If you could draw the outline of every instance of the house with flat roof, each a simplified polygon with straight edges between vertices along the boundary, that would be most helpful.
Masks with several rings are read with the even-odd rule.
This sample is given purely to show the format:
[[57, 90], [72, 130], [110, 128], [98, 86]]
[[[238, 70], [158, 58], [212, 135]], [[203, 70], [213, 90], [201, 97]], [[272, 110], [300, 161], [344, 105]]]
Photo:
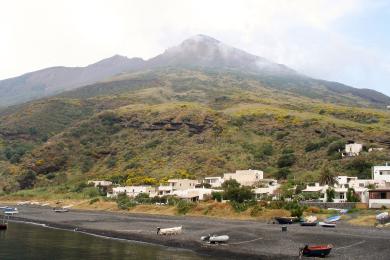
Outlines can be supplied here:
[[162, 196], [167, 195], [173, 195], [173, 192], [179, 190], [194, 189], [197, 184], [198, 186], [199, 182], [197, 180], [185, 179], [170, 179], [166, 182], [169, 184], [165, 185], [160, 185], [157, 189], [157, 191], [158, 195]]
[[205, 177], [204, 179], [204, 183], [205, 183], [209, 184], [212, 188], [221, 187], [222, 183], [223, 185], [224, 179], [222, 177], [216, 176], [218, 177]]
[[90, 180], [92, 181], [88, 181], [87, 184], [92, 184], [96, 187], [100, 186], [103, 187], [107, 187], [112, 185], [112, 182], [111, 181], [101, 180]]
[[258, 187], [254, 189], [253, 189], [256, 199], [260, 199], [264, 198], [268, 196], [276, 196], [276, 191], [280, 188], [280, 184], [278, 184], [277, 180], [273, 179], [263, 179], [258, 182], [257, 183]]
[[125, 194], [130, 197], [135, 197], [141, 193], [144, 193], [149, 194], [149, 197], [153, 197], [157, 195], [155, 187], [147, 185], [143, 185], [139, 186], [131, 186], [119, 187], [115, 187], [113, 188], [111, 193], [107, 193], [107, 197], [115, 198], [116, 197], [120, 194]]
[[388, 188], [384, 189], [381, 189], [369, 190], [369, 208], [382, 208], [383, 206], [389, 208], [390, 206], [390, 189]]
[[263, 172], [264, 171], [248, 169], [250, 170], [238, 170], [234, 173], [225, 173], [223, 177], [224, 182], [225, 181], [233, 179], [235, 180], [243, 186], [252, 186], [258, 182], [259, 181], [263, 179]]
[[350, 157], [359, 156], [360, 154], [363, 150], [363, 144], [355, 143], [350, 143], [345, 145], [345, 152], [343, 153], [342, 154], [343, 157]]
[[374, 166], [372, 169], [372, 176], [373, 180], [382, 180], [386, 182], [390, 183], [390, 167], [386, 162], [386, 165], [384, 166]]

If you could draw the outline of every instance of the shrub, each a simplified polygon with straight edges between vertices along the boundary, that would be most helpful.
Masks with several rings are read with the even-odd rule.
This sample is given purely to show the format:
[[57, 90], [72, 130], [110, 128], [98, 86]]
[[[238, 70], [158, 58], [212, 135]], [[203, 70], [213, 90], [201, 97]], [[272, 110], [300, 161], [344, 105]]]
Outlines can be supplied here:
[[223, 201], [222, 200], [223, 193], [221, 192], [212, 192], [211, 195], [212, 195], [212, 199], [217, 201], [219, 202]]
[[242, 212], [246, 210], [250, 207], [254, 205], [255, 205], [256, 201], [252, 200], [243, 202], [234, 201], [230, 201], [230, 204], [235, 211], [238, 212]]
[[94, 187], [86, 187], [88, 188], [84, 188], [83, 191], [84, 195], [86, 195], [86, 196], [91, 198], [100, 196], [100, 192], [98, 188]]
[[327, 202], [333, 202], [333, 201], [335, 197], [335, 193], [334, 189], [330, 188], [329, 187], [326, 191], [327, 198]]
[[295, 164], [296, 160], [296, 158], [294, 154], [292, 153], [285, 153], [287, 154], [282, 154], [280, 158], [278, 159], [277, 164], [279, 168], [282, 168], [289, 167]]
[[89, 203], [90, 205], [95, 203], [101, 200], [99, 198], [95, 198], [89, 201]]
[[17, 181], [18, 181], [20, 189], [29, 189], [33, 187], [35, 183], [36, 179], [36, 174], [34, 171], [30, 170], [28, 170], [28, 171], [24, 173], [20, 176], [19, 177]]
[[195, 206], [195, 203], [186, 201], [187, 200], [181, 200], [176, 204], [177, 212], [177, 213], [183, 215], [187, 214], [189, 210]]
[[356, 194], [354, 189], [352, 188], [348, 188], [347, 193], [347, 201], [350, 202], [359, 202], [360, 200], [357, 194]]
[[333, 153], [338, 153], [338, 152], [343, 150], [345, 147], [346, 142], [341, 140], [337, 141], [335, 141], [331, 143], [328, 147], [328, 149], [327, 153], [329, 156], [335, 154]]
[[260, 215], [263, 210], [261, 206], [258, 204], [256, 204], [251, 210], [250, 214], [252, 217], [256, 217]]
[[290, 169], [288, 168], [282, 168], [278, 170], [274, 175], [276, 179], [281, 180], [283, 179], [284, 180], [288, 178], [288, 177], [291, 173]]
[[135, 206], [136, 206], [136, 202], [132, 200], [124, 193], [120, 194], [119, 194], [116, 201], [119, 209], [123, 209], [126, 210]]
[[311, 206], [309, 207], [308, 207], [305, 211], [309, 213], [312, 213], [317, 214], [321, 212], [321, 209], [317, 207]]

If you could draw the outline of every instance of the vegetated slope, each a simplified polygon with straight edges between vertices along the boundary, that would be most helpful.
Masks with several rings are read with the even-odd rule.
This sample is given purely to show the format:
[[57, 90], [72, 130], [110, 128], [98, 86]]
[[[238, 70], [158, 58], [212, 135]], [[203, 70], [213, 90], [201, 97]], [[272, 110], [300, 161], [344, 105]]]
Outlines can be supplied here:
[[[156, 69], [122, 75], [114, 79], [68, 92], [56, 97], [39, 100], [5, 110], [0, 115], [0, 189], [9, 192], [23, 188], [66, 184], [65, 191], [71, 188], [73, 183], [92, 178], [106, 178], [125, 183], [152, 183], [176, 176], [188, 176], [198, 178], [246, 168], [261, 169], [270, 177], [314, 180], [324, 163], [339, 173], [353, 174], [362, 177], [369, 176], [372, 163], [382, 163], [390, 159], [389, 151], [390, 141], [390, 116], [387, 111], [358, 106], [345, 106], [323, 102], [321, 98], [309, 98], [284, 89], [276, 90], [255, 76], [229, 71], [219, 71], [169, 68], [165, 69]], [[361, 141], [368, 147], [386, 147], [385, 152], [365, 153], [360, 158], [340, 160], [338, 150], [349, 140]], [[364, 100], [341, 95], [332, 97], [331, 101], [342, 103], [352, 100], [358, 104], [363, 104]]]
[[122, 56], [116, 55], [85, 67], [52, 67], [33, 72], [27, 73], [21, 76], [0, 81], [0, 107], [16, 104], [43, 97], [92, 83], [96, 82], [117, 74], [137, 68], [143, 63], [143, 60], [138, 58], [129, 59]]
[[[58, 93], [91, 83], [95, 86], [88, 89], [84, 88], [75, 94], [85, 94], [89, 91], [91, 95], [103, 94], [111, 91], [127, 89], [135, 85], [139, 87], [151, 83], [158, 83], [160, 74], [155, 74], [156, 70], [162, 71], [167, 70], [200, 70], [218, 74], [230, 73], [235, 76], [237, 81], [250, 79], [259, 82], [266, 87], [276, 90], [286, 90], [297, 95], [320, 99], [326, 102], [378, 107], [383, 108], [390, 103], [390, 97], [373, 90], [358, 89], [338, 83], [314, 79], [301, 74], [284, 65], [275, 63], [264, 58], [257, 56], [227, 45], [206, 35], [196, 35], [171, 48], [167, 49], [164, 53], [145, 61], [138, 58], [129, 59], [125, 57], [115, 56], [83, 68], [54, 67], [30, 73], [14, 78], [0, 81], [0, 107], [18, 103]], [[131, 78], [126, 81], [119, 81], [118, 77], [111, 80], [111, 86], [106, 82], [99, 84], [94, 83], [124, 72], [136, 72], [143, 74], [143, 78]]]

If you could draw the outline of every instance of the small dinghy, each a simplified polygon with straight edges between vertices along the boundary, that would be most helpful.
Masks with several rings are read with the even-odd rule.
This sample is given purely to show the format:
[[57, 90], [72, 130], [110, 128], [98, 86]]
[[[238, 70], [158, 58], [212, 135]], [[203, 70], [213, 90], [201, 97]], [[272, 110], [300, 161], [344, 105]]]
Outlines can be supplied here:
[[385, 224], [389, 222], [390, 220], [389, 214], [388, 212], [384, 212], [382, 213], [381, 213], [377, 215], [376, 216], [376, 220], [381, 224]]
[[299, 219], [296, 217], [275, 217], [275, 220], [280, 224], [293, 224], [293, 223], [298, 221]]
[[323, 222], [319, 222], [319, 225], [323, 227], [327, 227], [334, 228], [336, 227], [336, 224], [334, 223]]
[[157, 234], [160, 235], [172, 235], [181, 234], [182, 232], [182, 226], [178, 226], [178, 227], [167, 228], [163, 228], [157, 227]]
[[227, 235], [208, 235], [206, 236], [202, 236], [201, 239], [203, 241], [210, 242], [208, 243], [214, 244], [225, 243], [229, 240], [229, 236]]
[[312, 257], [324, 257], [330, 254], [331, 251], [333, 246], [331, 245], [319, 245], [311, 246], [305, 245], [305, 247], [299, 249], [299, 256]]
[[300, 225], [303, 226], [316, 226], [318, 224], [317, 219], [317, 217], [313, 216], [309, 216], [305, 218], [304, 217], [303, 221], [300, 222]]

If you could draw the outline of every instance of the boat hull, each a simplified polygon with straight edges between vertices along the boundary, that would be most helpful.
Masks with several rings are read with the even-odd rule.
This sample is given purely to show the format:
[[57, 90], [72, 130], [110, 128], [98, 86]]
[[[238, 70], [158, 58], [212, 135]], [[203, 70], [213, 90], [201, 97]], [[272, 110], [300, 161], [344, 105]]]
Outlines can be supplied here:
[[332, 223], [320, 222], [319, 225], [323, 227], [334, 228], [336, 227], [336, 224]]
[[324, 246], [326, 247], [309, 247], [301, 249], [302, 250], [301, 252], [302, 256], [311, 257], [324, 257], [330, 254], [332, 248], [328, 246]]
[[276, 217], [275, 220], [280, 224], [292, 224], [297, 221], [297, 218], [281, 217]]
[[301, 222], [300, 225], [303, 226], [317, 226], [318, 223], [316, 222]]

